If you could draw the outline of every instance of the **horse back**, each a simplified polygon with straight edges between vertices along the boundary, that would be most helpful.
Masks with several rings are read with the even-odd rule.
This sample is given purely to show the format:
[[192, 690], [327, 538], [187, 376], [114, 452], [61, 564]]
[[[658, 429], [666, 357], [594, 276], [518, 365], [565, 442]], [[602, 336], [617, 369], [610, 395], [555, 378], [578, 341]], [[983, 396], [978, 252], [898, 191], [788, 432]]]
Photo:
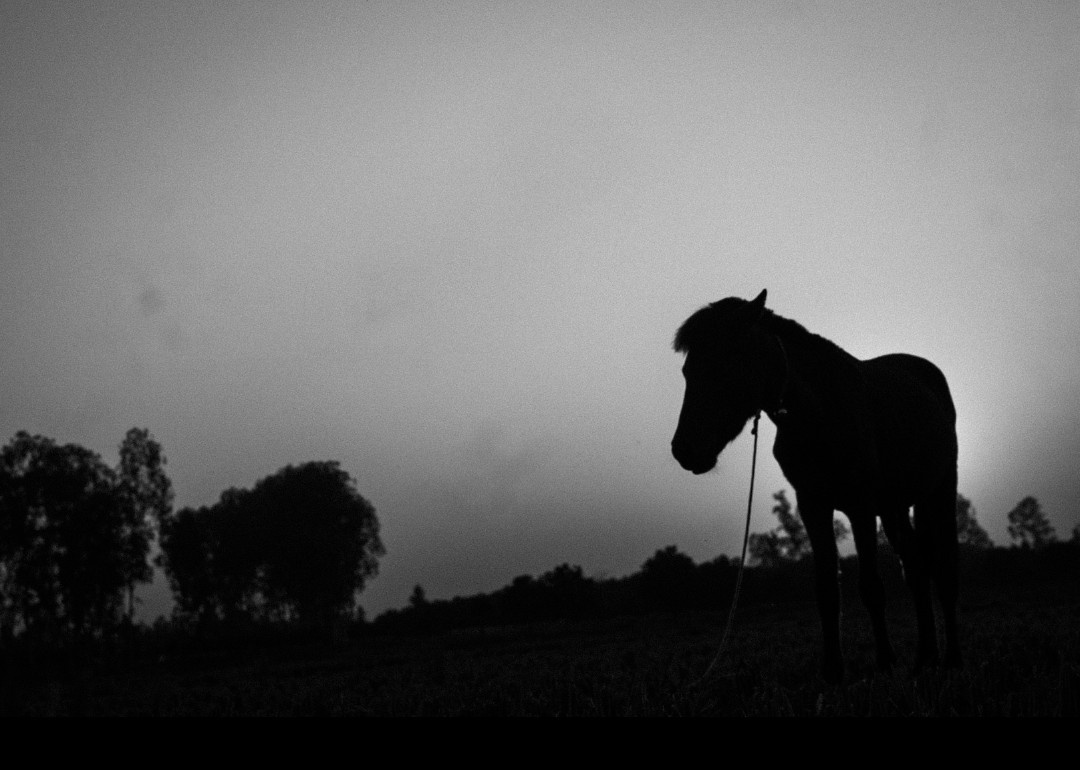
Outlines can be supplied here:
[[861, 362], [864, 373], [879, 402], [887, 402], [900, 411], [919, 410], [905, 417], [929, 417], [918, 412], [931, 407], [940, 414], [933, 416], [947, 421], [951, 426], [955, 426], [956, 412], [946, 378], [939, 368], [926, 359], [913, 355], [897, 353], [878, 357]]
[[909, 504], [928, 493], [931, 487], [955, 477], [957, 459], [956, 412], [946, 378], [937, 366], [923, 358], [906, 354], [892, 354], [860, 362], [874, 410], [878, 454], [884, 465], [882, 469], [888, 485], [901, 494]]

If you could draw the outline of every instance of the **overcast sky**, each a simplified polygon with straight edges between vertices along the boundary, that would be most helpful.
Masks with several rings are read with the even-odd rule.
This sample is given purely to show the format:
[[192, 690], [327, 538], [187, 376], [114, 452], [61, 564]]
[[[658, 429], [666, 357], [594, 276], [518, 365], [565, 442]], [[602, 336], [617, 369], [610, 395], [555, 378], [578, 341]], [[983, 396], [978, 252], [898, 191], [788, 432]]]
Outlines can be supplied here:
[[[874, 3], [294, 2], [0, 2], [0, 442], [22, 429], [92, 448], [111, 462], [127, 428], [147, 426], [164, 447], [178, 507], [211, 504], [227, 486], [249, 486], [289, 463], [338, 459], [376, 507], [388, 553], [360, 601], [370, 616], [403, 605], [417, 582], [435, 599], [490, 590], [569, 561], [593, 576], [627, 575], [668, 543], [700, 561], [738, 552], [749, 474], [750, 431], [722, 456], [718, 472], [695, 478], [678, 467], [668, 448], [682, 398], [681, 360], [669, 344], [680, 322], [703, 303], [769, 288], [769, 306], [863, 358], [901, 350], [931, 358], [950, 380], [959, 415], [960, 488], [997, 544], [1008, 543], [1005, 515], [1024, 495], [1035, 495], [1062, 537], [1080, 520], [1080, 3]], [[769, 452], [775, 430], [763, 428], [754, 531], [772, 528], [770, 492], [788, 487]], [[145, 618], [169, 610], [167, 589], [160, 578], [143, 596]]]

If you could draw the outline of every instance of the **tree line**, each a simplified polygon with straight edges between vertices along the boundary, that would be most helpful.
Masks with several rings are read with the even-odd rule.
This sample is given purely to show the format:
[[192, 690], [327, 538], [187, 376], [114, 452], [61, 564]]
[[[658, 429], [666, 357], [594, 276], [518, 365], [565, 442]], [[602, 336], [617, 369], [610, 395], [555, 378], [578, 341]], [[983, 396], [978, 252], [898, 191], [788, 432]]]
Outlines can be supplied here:
[[[772, 512], [779, 522], [775, 528], [765, 533], [755, 533], [750, 536], [748, 547], [752, 564], [760, 566], [773, 566], [788, 561], [797, 561], [812, 555], [810, 543], [797, 508], [793, 508], [783, 489], [773, 494], [774, 502]], [[1014, 547], [1037, 550], [1059, 541], [1054, 528], [1045, 515], [1036, 498], [1029, 496], [1021, 500], [1007, 515], [1008, 531]], [[958, 493], [956, 504], [956, 521], [958, 541], [961, 547], [980, 549], [992, 548], [994, 544], [985, 529], [979, 524], [974, 506], [964, 495]], [[837, 518], [834, 522], [834, 533], [839, 543], [851, 534], [846, 525]], [[889, 546], [883, 530], [878, 526], [878, 545]], [[1080, 523], [1073, 530], [1072, 539], [1080, 542]]]
[[[158, 541], [157, 565], [163, 568], [175, 601], [171, 627], [200, 634], [271, 624], [327, 629], [360, 618], [355, 598], [378, 568], [378, 558], [384, 554], [375, 508], [357, 490], [352, 477], [333, 461], [288, 465], [249, 488], [227, 488], [213, 505], [173, 510], [173, 491], [161, 446], [146, 429], [131, 428], [120, 443], [118, 464], [111, 468], [95, 451], [21, 431], [0, 452], [0, 647], [17, 637], [50, 648], [81, 639], [106, 637], [134, 624], [136, 587], [152, 579], [151, 545]], [[723, 556], [699, 565], [670, 545], [646, 560], [639, 572], [624, 578], [596, 580], [585, 576], [580, 566], [563, 564], [537, 578], [524, 574], [494, 593], [430, 602], [421, 586], [416, 586], [406, 608], [387, 611], [373, 623], [377, 629], [405, 631], [665, 611], [724, 609], [734, 587], [739, 562]], [[805, 572], [811, 547], [797, 512], [782, 489], [773, 495], [777, 527], [750, 537], [750, 563], [755, 571], [747, 590], [779, 599], [813, 588], [810, 573], [791, 582], [782, 576]], [[1025, 497], [1007, 516], [1014, 549], [1039, 553], [1057, 543], [1057, 536], [1034, 497]], [[979, 523], [970, 499], [957, 495], [957, 528], [963, 550], [991, 550], [994, 544]], [[848, 528], [837, 519], [834, 532], [839, 541], [849, 536]], [[1069, 541], [1080, 546], [1080, 524]]]
[[[638, 572], [622, 578], [588, 578], [580, 567], [563, 564], [537, 578], [523, 574], [495, 592], [431, 601], [422, 586], [416, 584], [405, 608], [387, 610], [372, 621], [373, 630], [389, 634], [439, 632], [457, 628], [478, 628], [564, 619], [576, 620], [690, 610], [723, 612], [728, 609], [738, 576], [739, 560], [722, 556], [699, 564], [672, 545], [659, 550], [644, 562]], [[970, 584], [1007, 585], [1019, 566], [1037, 558], [1050, 565], [1050, 572], [1075, 573], [1076, 548], [1080, 547], [1080, 524], [1073, 531], [1070, 543], [1061, 544], [1035, 498], [1026, 497], [1008, 515], [1012, 549], [998, 549], [982, 527], [969, 498], [957, 495], [957, 523], [962, 568]], [[740, 603], [814, 602], [814, 577], [811, 547], [802, 522], [783, 489], [773, 494], [776, 528], [750, 536], [749, 557]], [[893, 578], [897, 583], [892, 593], [904, 595], [898, 561], [880, 529], [879, 543], [884, 561], [894, 561]], [[842, 558], [844, 581], [855, 582], [857, 556]], [[850, 535], [847, 526], [837, 518], [833, 529], [839, 542]], [[851, 595], [858, 593], [854, 585], [849, 586]]]
[[252, 489], [227, 489], [214, 505], [173, 511], [173, 491], [161, 446], [146, 429], [131, 428], [120, 443], [118, 464], [111, 468], [98, 454], [76, 444], [65, 444], [20, 430], [0, 452], [0, 646], [17, 638], [50, 649], [90, 638], [105, 638], [134, 623], [136, 586], [151, 581], [153, 570], [149, 557], [155, 539], [161, 548], [155, 563], [163, 568], [175, 598], [174, 622], [197, 631], [266, 621], [325, 627], [354, 616], [357, 594], [375, 573], [383, 551], [375, 509], [356, 489], [354, 480], [334, 461], [288, 466], [256, 483]]

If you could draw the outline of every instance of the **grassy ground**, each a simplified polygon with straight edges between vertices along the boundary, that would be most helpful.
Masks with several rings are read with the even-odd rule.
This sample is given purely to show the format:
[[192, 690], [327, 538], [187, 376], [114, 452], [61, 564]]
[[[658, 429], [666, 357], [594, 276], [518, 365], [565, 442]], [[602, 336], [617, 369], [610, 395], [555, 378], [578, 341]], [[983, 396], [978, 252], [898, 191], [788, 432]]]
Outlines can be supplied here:
[[6, 713], [33, 715], [105, 715], [558, 716], [1028, 716], [1080, 714], [1080, 607], [1073, 586], [1057, 592], [1043, 587], [975, 594], [960, 608], [967, 666], [959, 671], [928, 671], [913, 679], [908, 666], [916, 640], [909, 598], [893, 595], [889, 625], [902, 663], [890, 674], [875, 673], [867, 616], [860, 604], [845, 605], [844, 640], [849, 673], [844, 686], [826, 687], [818, 678], [819, 626], [813, 603], [740, 607], [735, 633], [716, 673], [707, 681], [699, 681], [716, 651], [724, 616], [715, 612], [466, 631], [422, 638], [364, 637], [342, 647], [298, 647], [214, 656], [158, 658], [66, 678], [25, 682], [4, 695]]

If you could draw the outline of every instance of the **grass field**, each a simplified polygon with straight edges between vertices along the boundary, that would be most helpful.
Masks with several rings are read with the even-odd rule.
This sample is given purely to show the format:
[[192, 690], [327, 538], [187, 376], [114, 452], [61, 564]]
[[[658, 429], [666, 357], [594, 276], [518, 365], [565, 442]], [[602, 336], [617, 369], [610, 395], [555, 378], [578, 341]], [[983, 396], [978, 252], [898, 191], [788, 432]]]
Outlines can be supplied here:
[[8, 715], [299, 716], [1071, 716], [1080, 715], [1080, 606], [1076, 586], [1041, 585], [974, 593], [960, 608], [966, 661], [963, 670], [930, 670], [913, 679], [909, 666], [916, 636], [908, 596], [892, 596], [889, 623], [902, 662], [890, 675], [873, 671], [873, 647], [866, 613], [856, 600], [845, 602], [844, 641], [849, 674], [843, 686], [825, 686], [818, 677], [819, 627], [813, 602], [741, 607], [729, 647], [711, 679], [699, 682], [716, 650], [724, 617], [722, 613], [691, 613], [468, 630], [418, 637], [361, 636], [342, 646], [291, 646], [213, 654], [165, 655], [68, 676], [25, 680], [3, 695]]

